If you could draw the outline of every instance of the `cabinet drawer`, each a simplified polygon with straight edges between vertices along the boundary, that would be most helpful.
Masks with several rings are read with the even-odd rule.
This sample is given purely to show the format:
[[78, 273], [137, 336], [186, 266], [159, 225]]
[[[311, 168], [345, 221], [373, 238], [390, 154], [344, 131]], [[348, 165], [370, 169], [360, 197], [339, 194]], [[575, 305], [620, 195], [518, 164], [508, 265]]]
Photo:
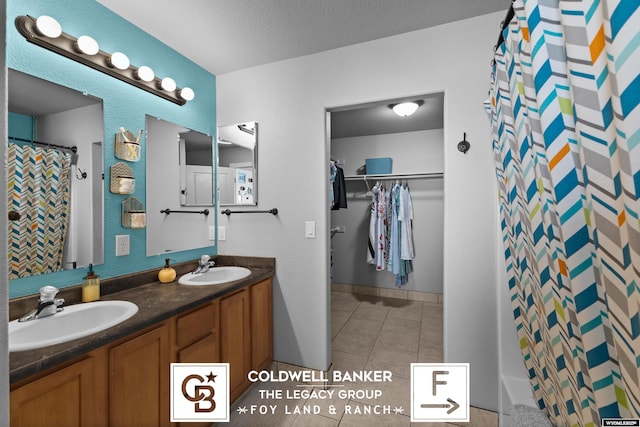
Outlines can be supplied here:
[[192, 344], [178, 352], [178, 363], [214, 363], [218, 362], [217, 349], [217, 343], [214, 335], [210, 335]]
[[179, 348], [191, 344], [212, 333], [215, 328], [215, 317], [216, 313], [214, 305], [210, 304], [177, 318], [176, 343]]

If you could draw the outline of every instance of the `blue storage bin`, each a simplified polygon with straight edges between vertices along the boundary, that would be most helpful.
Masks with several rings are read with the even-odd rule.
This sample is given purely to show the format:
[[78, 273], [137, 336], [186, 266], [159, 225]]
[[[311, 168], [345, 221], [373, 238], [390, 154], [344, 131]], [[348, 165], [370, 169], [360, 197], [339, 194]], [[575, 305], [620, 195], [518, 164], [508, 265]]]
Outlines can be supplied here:
[[392, 158], [386, 157], [382, 158], [373, 158], [365, 159], [366, 170], [366, 174], [392, 174]]

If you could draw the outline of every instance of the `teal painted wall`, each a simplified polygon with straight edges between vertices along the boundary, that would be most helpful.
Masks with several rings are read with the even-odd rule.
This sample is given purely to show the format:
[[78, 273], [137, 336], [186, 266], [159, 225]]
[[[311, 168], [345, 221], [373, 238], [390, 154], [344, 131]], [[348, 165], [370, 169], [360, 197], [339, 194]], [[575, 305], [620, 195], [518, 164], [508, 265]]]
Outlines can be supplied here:
[[[15, 69], [98, 97], [103, 100], [104, 118], [104, 169], [107, 173], [110, 166], [118, 160], [114, 157], [114, 137], [120, 126], [135, 132], [145, 128], [145, 113], [211, 135], [216, 135], [216, 77], [204, 69], [93, 0], [7, 0], [7, 67]], [[86, 34], [97, 40], [102, 50], [108, 52], [123, 51], [135, 66], [148, 65], [160, 77], [171, 76], [181, 88], [189, 85], [195, 92], [197, 97], [185, 105], [180, 106], [26, 41], [18, 32], [14, 23], [16, 17], [22, 15], [38, 16], [47, 15], [54, 17], [62, 26], [63, 31], [76, 37]], [[121, 203], [126, 196], [109, 193], [109, 181], [105, 178], [104, 199], [105, 210], [104, 239], [104, 264], [95, 267], [96, 273], [105, 278], [161, 267], [164, 263], [164, 256], [146, 257], [145, 229], [126, 229], [121, 226]], [[9, 298], [35, 293], [45, 284], [63, 287], [81, 283], [87, 269], [78, 269], [10, 281]], [[135, 172], [136, 184], [134, 196], [146, 204], [146, 192], [145, 157], [138, 162], [129, 164]], [[195, 259], [205, 252], [212, 255], [217, 253], [216, 246], [194, 250], [172, 253], [171, 258], [177, 262]], [[131, 255], [115, 258], [115, 235], [130, 234]], [[144, 154], [147, 142], [142, 140]]]
[[33, 117], [21, 114], [14, 113], [8, 112], [8, 136], [11, 137], [20, 138], [30, 140], [33, 138], [33, 129], [34, 121]]

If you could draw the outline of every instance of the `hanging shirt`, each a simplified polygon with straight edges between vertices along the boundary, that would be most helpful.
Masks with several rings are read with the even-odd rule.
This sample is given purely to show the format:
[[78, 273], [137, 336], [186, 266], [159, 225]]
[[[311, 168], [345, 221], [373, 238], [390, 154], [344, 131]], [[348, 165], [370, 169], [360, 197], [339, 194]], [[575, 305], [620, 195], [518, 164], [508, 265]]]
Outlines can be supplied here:
[[330, 173], [329, 194], [330, 208], [334, 209], [333, 208], [333, 207], [335, 203], [334, 188], [334, 183], [336, 178], [337, 172], [337, 167], [333, 161], [331, 161], [330, 164]]
[[400, 264], [399, 234], [398, 219], [398, 190], [399, 186], [397, 182], [392, 188], [389, 197], [389, 241], [388, 270], [392, 272], [395, 275], [399, 274]]
[[413, 209], [411, 196], [408, 188], [404, 186], [400, 188], [400, 201], [398, 214], [398, 218], [400, 223], [401, 245], [401, 259], [406, 260], [414, 260], [414, 248], [412, 232]]
[[375, 265], [377, 271], [384, 270], [386, 266], [387, 252], [387, 241], [386, 194], [384, 188], [377, 184], [372, 190], [372, 200], [370, 214], [369, 232], [367, 258], [367, 263]]
[[376, 228], [377, 246], [375, 260], [376, 270], [379, 271], [384, 270], [386, 266], [387, 242], [387, 232], [386, 209], [386, 192], [384, 187], [378, 187], [377, 201], [376, 206]]
[[332, 206], [332, 210], [337, 210], [341, 208], [347, 208], [346, 185], [343, 169], [336, 165], [336, 173], [335, 178], [332, 184], [333, 186], [333, 192], [334, 202]]

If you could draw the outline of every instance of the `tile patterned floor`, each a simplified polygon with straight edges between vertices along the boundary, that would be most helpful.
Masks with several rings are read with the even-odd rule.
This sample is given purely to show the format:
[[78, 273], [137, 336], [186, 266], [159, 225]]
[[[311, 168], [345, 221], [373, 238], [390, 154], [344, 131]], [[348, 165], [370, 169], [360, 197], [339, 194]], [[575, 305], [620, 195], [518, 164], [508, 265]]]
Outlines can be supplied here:
[[[361, 393], [345, 399], [339, 399], [335, 392], [332, 399], [301, 398], [296, 400], [281, 400], [273, 415], [249, 416], [238, 413], [237, 408], [275, 403], [261, 398], [260, 392], [271, 388], [293, 393], [301, 388], [297, 382], [255, 384], [231, 407], [231, 426], [261, 426], [312, 427], [337, 426], [343, 427], [360, 426], [411, 426], [409, 410], [410, 406], [410, 362], [443, 362], [442, 342], [443, 330], [442, 304], [339, 292], [332, 292], [332, 370], [347, 371], [374, 370], [388, 370], [392, 372], [392, 382], [352, 383], [339, 390], [348, 393], [348, 389]], [[497, 427], [497, 413], [471, 407], [470, 423], [464, 423], [459, 425], [473, 427]], [[367, 405], [394, 408], [402, 406], [405, 410], [405, 414], [397, 414], [392, 410], [390, 414], [356, 414]], [[306, 414], [284, 413], [283, 407], [286, 403], [289, 409], [301, 404], [318, 410], [319, 414]], [[275, 362], [274, 370], [300, 370], [301, 368]], [[426, 425], [435, 427], [456, 426], [448, 423], [414, 423], [415, 426]], [[381, 396], [365, 395], [367, 390], [381, 390]], [[307, 390], [319, 390], [323, 388], [301, 387]], [[327, 376], [331, 378], [331, 370]]]

